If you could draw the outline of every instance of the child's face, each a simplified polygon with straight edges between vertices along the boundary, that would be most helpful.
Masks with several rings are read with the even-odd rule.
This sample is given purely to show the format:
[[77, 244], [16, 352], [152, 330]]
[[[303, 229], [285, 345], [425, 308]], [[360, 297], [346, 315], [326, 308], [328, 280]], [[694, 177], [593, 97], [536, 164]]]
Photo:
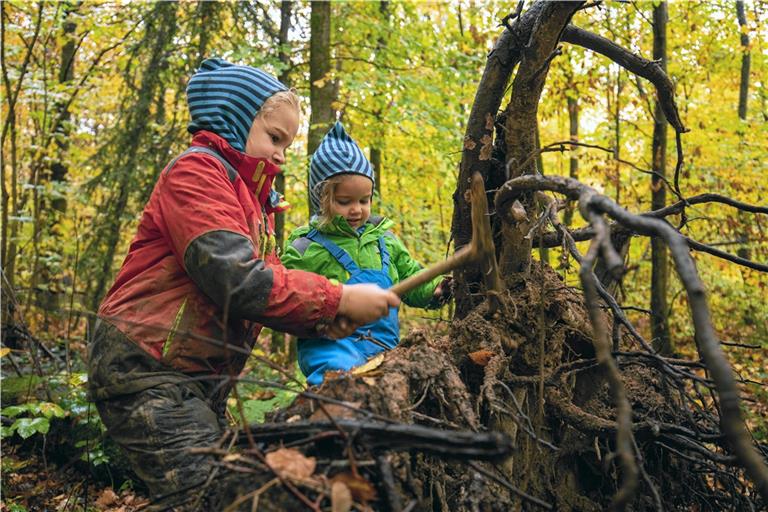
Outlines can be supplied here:
[[361, 175], [351, 174], [343, 176], [340, 181], [336, 184], [331, 204], [331, 215], [342, 215], [351, 227], [356, 229], [365, 224], [370, 216], [373, 187], [371, 179]]
[[285, 161], [285, 152], [296, 136], [299, 124], [299, 115], [297, 109], [287, 103], [280, 103], [273, 110], [263, 115], [257, 115], [253, 122], [246, 142], [245, 153], [253, 157], [264, 158], [276, 165], [282, 165]]

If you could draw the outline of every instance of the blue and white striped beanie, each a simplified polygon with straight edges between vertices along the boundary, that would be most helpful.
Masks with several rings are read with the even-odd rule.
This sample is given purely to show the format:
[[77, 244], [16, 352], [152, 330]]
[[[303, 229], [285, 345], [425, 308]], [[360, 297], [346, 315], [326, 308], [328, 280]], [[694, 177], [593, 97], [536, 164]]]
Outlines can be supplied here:
[[340, 174], [361, 174], [374, 181], [374, 171], [364, 153], [346, 132], [340, 122], [337, 122], [325, 136], [311, 158], [309, 182], [310, 196], [313, 212], [318, 213], [320, 209], [320, 184], [332, 176]]
[[235, 150], [244, 151], [247, 139], [253, 120], [266, 100], [277, 92], [287, 90], [287, 87], [270, 74], [254, 67], [232, 64], [218, 57], [204, 60], [199, 69], [191, 78], [187, 87], [187, 99], [191, 120], [188, 127], [190, 133], [205, 130], [211, 131], [224, 138]]

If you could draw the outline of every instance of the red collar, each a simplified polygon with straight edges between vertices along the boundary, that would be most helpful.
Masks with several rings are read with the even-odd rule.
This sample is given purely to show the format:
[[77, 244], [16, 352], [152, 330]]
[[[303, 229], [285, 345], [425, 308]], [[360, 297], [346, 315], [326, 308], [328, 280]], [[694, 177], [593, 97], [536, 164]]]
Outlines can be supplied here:
[[226, 140], [212, 132], [203, 130], [195, 133], [191, 145], [211, 148], [227, 160], [236, 170], [248, 188], [257, 198], [260, 206], [267, 206], [270, 192], [274, 178], [277, 174], [281, 173], [281, 169], [267, 159], [252, 157], [231, 147]]

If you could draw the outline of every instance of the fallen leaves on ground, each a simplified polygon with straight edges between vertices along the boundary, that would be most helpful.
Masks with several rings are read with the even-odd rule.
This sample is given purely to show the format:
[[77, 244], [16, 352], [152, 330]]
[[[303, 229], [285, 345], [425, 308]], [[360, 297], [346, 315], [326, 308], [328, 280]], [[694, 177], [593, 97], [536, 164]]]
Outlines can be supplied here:
[[367, 502], [375, 500], [377, 496], [375, 488], [370, 481], [359, 475], [354, 474], [350, 472], [336, 474], [331, 480], [332, 489], [334, 484], [342, 483], [348, 488], [355, 501], [363, 504], [367, 504]]
[[329, 416], [334, 419], [351, 419], [357, 417], [357, 411], [349, 407], [358, 409], [362, 406], [362, 402], [358, 401], [356, 402], [344, 402], [350, 406], [348, 407], [337, 404], [324, 404], [322, 408], [318, 408], [309, 418], [310, 421], [327, 421]]
[[309, 479], [314, 472], [316, 467], [316, 459], [313, 457], [307, 457], [297, 450], [288, 448], [281, 448], [277, 450], [266, 454], [266, 460], [269, 465], [277, 474], [283, 478], [288, 478], [298, 480]]

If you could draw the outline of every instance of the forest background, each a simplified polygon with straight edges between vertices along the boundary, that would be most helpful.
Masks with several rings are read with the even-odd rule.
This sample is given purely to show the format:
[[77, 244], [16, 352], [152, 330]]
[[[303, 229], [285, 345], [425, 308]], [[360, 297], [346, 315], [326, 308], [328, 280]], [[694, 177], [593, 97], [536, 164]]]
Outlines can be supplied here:
[[[306, 180], [309, 154], [332, 119], [339, 118], [368, 155], [379, 178], [374, 211], [391, 217], [415, 258], [429, 264], [449, 253], [453, 200], [467, 119], [487, 55], [514, 3], [461, 1], [448, 3], [390, 2], [309, 3], [139, 2], [2, 2], [2, 166], [3, 376], [4, 437], [45, 437], [56, 418], [79, 418], [84, 426], [98, 421], [85, 412], [83, 365], [89, 322], [121, 263], [158, 174], [188, 143], [185, 82], [204, 58], [212, 56], [262, 67], [296, 89], [303, 100], [303, 123], [279, 184], [293, 206], [280, 225], [282, 235], [307, 221]], [[746, 203], [764, 205], [768, 190], [768, 2], [670, 2], [668, 8], [666, 62], [684, 124], [692, 130], [681, 137], [685, 154], [679, 185], [686, 196], [713, 191]], [[564, 46], [552, 65], [539, 108], [540, 145], [573, 139], [590, 146], [542, 154], [542, 173], [576, 177], [634, 212], [650, 210], [654, 188], [651, 177], [654, 95], [648, 84], [605, 59], [575, 46]], [[758, 440], [768, 440], [768, 401], [766, 359], [768, 340], [768, 274], [699, 252], [692, 252], [709, 295], [714, 324], [735, 369], [746, 382], [749, 427]], [[765, 216], [738, 213], [724, 204], [690, 207], [685, 236], [765, 265], [768, 260], [768, 225]], [[609, 2], [576, 14], [578, 24], [648, 58], [652, 57], [652, 2]], [[651, 241], [637, 238], [629, 244], [619, 296], [634, 324], [650, 339]], [[665, 289], [670, 345], [675, 353], [695, 355], [684, 289], [672, 272]], [[432, 315], [403, 308], [404, 331], [419, 326], [445, 326], [452, 313], [449, 307]], [[285, 363], [291, 359], [290, 343], [267, 332], [257, 353]], [[285, 397], [250, 388], [251, 417], [260, 417], [266, 407], [282, 403]], [[543, 254], [568, 283], [578, 286], [577, 270], [555, 248]], [[83, 445], [90, 463], [110, 458], [93, 443]], [[668, 133], [667, 174], [675, 167], [674, 133]], [[585, 224], [577, 213], [566, 213], [565, 222], [575, 228]]]

